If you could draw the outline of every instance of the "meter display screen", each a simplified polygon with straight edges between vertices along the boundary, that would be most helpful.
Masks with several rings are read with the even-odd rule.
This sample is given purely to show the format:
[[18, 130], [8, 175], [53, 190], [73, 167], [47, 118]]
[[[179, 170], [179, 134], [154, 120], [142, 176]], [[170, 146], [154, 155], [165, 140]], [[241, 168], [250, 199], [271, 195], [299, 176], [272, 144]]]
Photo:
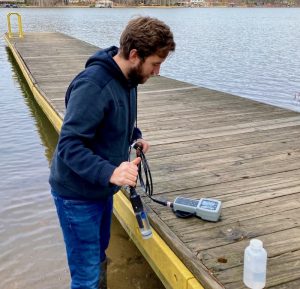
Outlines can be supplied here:
[[208, 210], [214, 211], [216, 210], [218, 206], [218, 202], [216, 202], [208, 200], [202, 200], [201, 205], [200, 203], [200, 208], [202, 208]]

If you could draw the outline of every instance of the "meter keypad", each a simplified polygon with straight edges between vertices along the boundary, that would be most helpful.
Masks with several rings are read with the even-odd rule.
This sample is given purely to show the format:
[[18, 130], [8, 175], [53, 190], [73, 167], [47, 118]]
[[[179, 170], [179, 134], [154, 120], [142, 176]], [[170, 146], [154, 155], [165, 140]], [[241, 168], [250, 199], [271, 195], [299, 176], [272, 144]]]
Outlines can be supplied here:
[[186, 198], [177, 198], [176, 201], [176, 203], [181, 205], [193, 207], [197, 207], [199, 202], [199, 200], [194, 200]]

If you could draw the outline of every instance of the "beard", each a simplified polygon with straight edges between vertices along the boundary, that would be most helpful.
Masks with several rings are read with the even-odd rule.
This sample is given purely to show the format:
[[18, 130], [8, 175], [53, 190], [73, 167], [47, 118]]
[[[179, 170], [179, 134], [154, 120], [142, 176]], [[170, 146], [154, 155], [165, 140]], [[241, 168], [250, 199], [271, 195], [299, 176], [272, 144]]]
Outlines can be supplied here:
[[131, 83], [135, 85], [142, 84], [146, 82], [148, 78], [148, 77], [143, 74], [143, 62], [141, 61], [138, 65], [137, 67], [131, 68], [131, 69], [128, 74], [128, 77]]

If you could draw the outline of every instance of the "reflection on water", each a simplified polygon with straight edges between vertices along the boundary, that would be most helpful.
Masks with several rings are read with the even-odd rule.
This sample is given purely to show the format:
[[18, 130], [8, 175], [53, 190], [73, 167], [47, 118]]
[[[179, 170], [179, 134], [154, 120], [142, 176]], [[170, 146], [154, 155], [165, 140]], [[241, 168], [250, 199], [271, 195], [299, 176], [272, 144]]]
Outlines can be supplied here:
[[[1, 107], [6, 109], [11, 106], [11, 110], [6, 110], [6, 116], [1, 115], [1, 165], [0, 173], [5, 176], [6, 180], [1, 180], [0, 231], [0, 273], [1, 287], [6, 289], [21, 288], [40, 289], [69, 288], [69, 274], [67, 268], [64, 245], [47, 181], [49, 172], [48, 165], [56, 145], [58, 136], [52, 125], [37, 104], [10, 51], [7, 48], [5, 53], [0, 53], [7, 56], [7, 65], [0, 71], [6, 73], [6, 79], [10, 79], [11, 83], [5, 83], [9, 89], [5, 90], [1, 87], [6, 96], [1, 102]], [[110, 260], [108, 280], [111, 289], [118, 288], [152, 288], [163, 289], [164, 287], [130, 239], [117, 220], [113, 217], [112, 238], [108, 253]], [[4, 45], [0, 47], [4, 51]]]
[[6, 50], [8, 57], [8, 59], [12, 66], [13, 75], [18, 82], [22, 91], [24, 98], [26, 104], [29, 109], [30, 113], [34, 120], [36, 128], [45, 150], [45, 155], [48, 161], [50, 162], [58, 139], [58, 135], [54, 128], [35, 100], [26, 81], [23, 76], [21, 71], [10, 50], [7, 46]]

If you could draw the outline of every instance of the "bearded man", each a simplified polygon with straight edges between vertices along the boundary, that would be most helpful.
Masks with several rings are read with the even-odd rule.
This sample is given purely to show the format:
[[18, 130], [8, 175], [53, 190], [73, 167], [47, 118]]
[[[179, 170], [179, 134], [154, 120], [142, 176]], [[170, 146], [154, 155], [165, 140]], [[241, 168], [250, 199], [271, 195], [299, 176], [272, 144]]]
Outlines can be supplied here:
[[113, 202], [113, 195], [123, 186], [135, 186], [137, 177], [140, 158], [136, 158], [132, 162], [128, 162], [129, 148], [133, 142], [139, 142], [143, 148], [144, 154], [148, 151], [149, 145], [142, 137], [141, 131], [135, 126], [137, 115], [137, 85], [145, 82], [153, 75], [158, 75], [161, 65], [170, 53], [175, 50], [175, 43], [169, 26], [157, 19], [149, 17], [139, 17], [130, 21], [121, 35], [119, 48], [114, 46], [99, 51], [87, 61], [85, 69], [75, 77], [68, 88], [65, 99], [66, 111], [57, 146], [52, 161], [49, 182], [64, 238], [71, 277], [71, 289], [107, 289], [106, 274], [107, 261], [105, 252], [109, 244]]

